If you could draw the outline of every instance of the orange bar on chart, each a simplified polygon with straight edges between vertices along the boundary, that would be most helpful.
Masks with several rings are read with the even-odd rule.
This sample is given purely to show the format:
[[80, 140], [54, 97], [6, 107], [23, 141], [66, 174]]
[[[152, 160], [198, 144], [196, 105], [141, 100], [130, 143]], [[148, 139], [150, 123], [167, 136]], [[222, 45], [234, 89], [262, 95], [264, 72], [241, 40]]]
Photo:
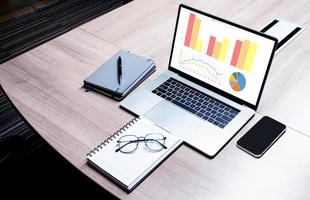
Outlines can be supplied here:
[[248, 40], [244, 40], [241, 50], [239, 58], [237, 65], [238, 68], [243, 69], [245, 64], [245, 62], [248, 52], [250, 44], [250, 41]]
[[192, 12], [189, 17], [187, 28], [186, 36], [185, 38], [184, 45], [188, 47], [190, 46], [190, 42], [192, 34], [193, 26], [194, 26], [195, 16]]
[[240, 52], [242, 45], [242, 41], [238, 40], [236, 40], [234, 49], [231, 61], [231, 65], [236, 67], [238, 60]]
[[194, 24], [192, 35], [190, 43], [190, 47], [193, 49], [196, 49], [197, 41], [199, 33], [200, 28], [201, 20], [196, 18]]
[[220, 44], [222, 43], [217, 41], [216, 40], [215, 45], [212, 57], [217, 58], [218, 60], [220, 53], [222, 44]]
[[208, 56], [212, 56], [213, 55], [214, 47], [216, 41], [216, 37], [212, 36], [210, 36], [209, 42], [208, 46], [207, 53]]

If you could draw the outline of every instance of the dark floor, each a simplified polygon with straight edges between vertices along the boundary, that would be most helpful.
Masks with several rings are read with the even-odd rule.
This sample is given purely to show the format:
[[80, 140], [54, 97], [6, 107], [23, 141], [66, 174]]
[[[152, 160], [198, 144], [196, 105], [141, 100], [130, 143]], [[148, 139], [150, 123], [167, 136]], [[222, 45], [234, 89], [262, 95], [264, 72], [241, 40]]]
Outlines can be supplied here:
[[11, 197], [7, 199], [22, 196], [25, 198], [45, 198], [41, 194], [47, 194], [51, 197], [62, 197], [66, 196], [73, 197], [79, 197], [86, 196], [91, 198], [112, 199], [117, 199], [75, 168], [42, 139], [21, 116], [9, 100], [0, 85], [0, 190], [1, 197]]
[[[0, 23], [0, 64], [23, 53], [67, 32], [86, 22], [117, 8], [131, 1], [129, 0], [51, 0], [41, 1], [37, 0], [19, 1], [11, 0], [0, 3], [0, 19], [4, 20], [13, 16], [18, 15], [17, 17]], [[6, 2], [12, 2], [11, 4], [5, 3]], [[13, 10], [15, 5], [16, 11]]]
[[27, 13], [32, 12], [37, 8], [42, 7], [48, 6], [59, 1], [59, 0], [11, 0], [0, 0], [0, 23], [6, 21], [20, 16]]

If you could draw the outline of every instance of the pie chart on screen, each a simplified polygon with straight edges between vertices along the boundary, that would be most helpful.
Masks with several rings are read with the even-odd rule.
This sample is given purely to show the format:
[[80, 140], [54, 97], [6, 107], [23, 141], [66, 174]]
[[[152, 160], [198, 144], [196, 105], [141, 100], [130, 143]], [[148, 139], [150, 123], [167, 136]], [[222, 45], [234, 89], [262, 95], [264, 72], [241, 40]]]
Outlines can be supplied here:
[[234, 72], [230, 77], [229, 81], [230, 85], [233, 90], [238, 92], [243, 90], [245, 88], [246, 84], [246, 80], [243, 74], [239, 72]]

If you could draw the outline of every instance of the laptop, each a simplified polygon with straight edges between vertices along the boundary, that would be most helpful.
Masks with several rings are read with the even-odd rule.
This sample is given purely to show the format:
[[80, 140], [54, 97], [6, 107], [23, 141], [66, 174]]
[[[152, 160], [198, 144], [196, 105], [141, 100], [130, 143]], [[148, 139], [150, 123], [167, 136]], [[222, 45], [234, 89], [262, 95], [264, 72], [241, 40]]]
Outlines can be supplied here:
[[277, 43], [277, 39], [234, 23], [181, 4], [179, 7], [172, 47], [168, 70], [163, 73], [144, 87], [131, 95], [121, 102], [121, 108], [144, 117], [182, 139], [189, 145], [210, 157], [214, 157], [254, 115], [258, 106]]

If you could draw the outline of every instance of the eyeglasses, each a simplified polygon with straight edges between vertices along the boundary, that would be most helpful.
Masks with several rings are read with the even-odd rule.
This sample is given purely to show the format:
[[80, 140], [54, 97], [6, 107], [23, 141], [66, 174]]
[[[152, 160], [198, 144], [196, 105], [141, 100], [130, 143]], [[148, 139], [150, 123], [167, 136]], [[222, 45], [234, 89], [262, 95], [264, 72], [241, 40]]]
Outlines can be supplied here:
[[116, 149], [115, 151], [117, 152], [119, 151], [123, 153], [132, 153], [137, 149], [139, 142], [144, 142], [148, 150], [152, 152], [157, 152], [167, 148], [165, 144], [166, 137], [159, 133], [151, 133], [144, 136], [137, 137], [136, 135], [125, 135], [120, 138], [117, 142]]

